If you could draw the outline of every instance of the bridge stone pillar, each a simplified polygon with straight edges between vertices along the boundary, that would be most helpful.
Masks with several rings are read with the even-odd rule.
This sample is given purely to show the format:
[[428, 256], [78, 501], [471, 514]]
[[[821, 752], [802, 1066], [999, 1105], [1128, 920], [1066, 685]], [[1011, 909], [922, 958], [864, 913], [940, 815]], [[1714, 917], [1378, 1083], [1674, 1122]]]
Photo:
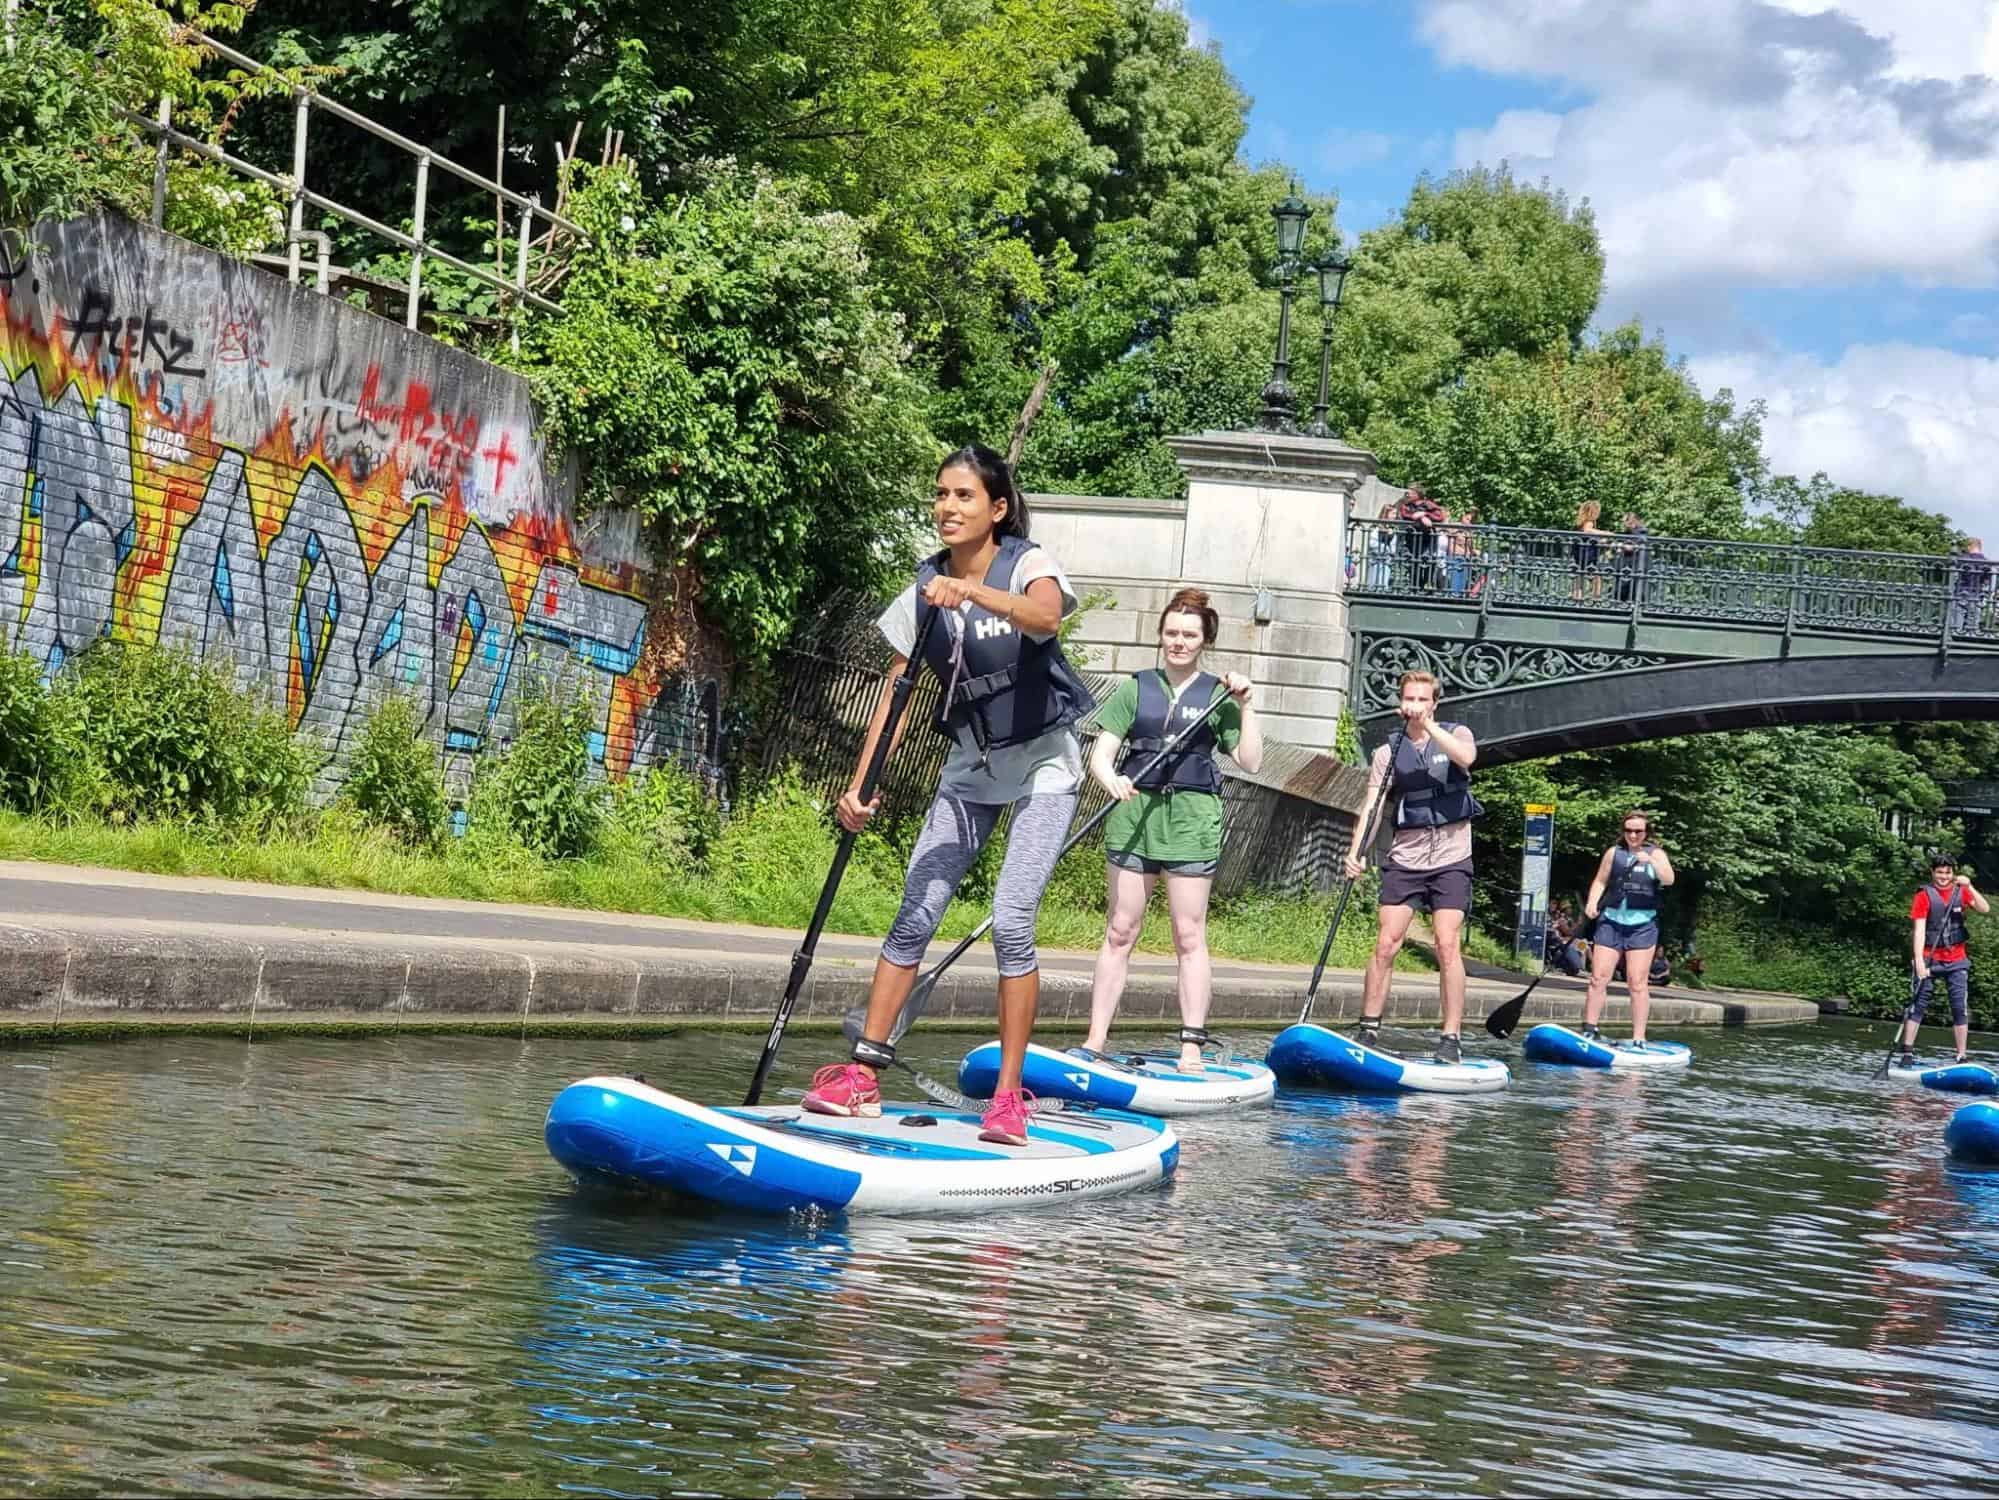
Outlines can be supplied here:
[[1072, 640], [1087, 666], [1100, 672], [1131, 672], [1157, 664], [1156, 625], [1159, 611], [1177, 588], [1187, 583], [1209, 591], [1224, 621], [1209, 664], [1218, 670], [1246, 670], [1259, 684], [1258, 705], [1269, 735], [1297, 746], [1330, 749], [1349, 682], [1350, 644], [1345, 605], [1345, 522], [1356, 490], [1371, 489], [1377, 462], [1372, 454], [1333, 440], [1235, 431], [1210, 431], [1168, 440], [1189, 481], [1186, 500], [1143, 500], [1087, 496], [1031, 495], [1035, 535], [1062, 561], [1083, 594], [1107, 591], [1116, 602], [1091, 612]]

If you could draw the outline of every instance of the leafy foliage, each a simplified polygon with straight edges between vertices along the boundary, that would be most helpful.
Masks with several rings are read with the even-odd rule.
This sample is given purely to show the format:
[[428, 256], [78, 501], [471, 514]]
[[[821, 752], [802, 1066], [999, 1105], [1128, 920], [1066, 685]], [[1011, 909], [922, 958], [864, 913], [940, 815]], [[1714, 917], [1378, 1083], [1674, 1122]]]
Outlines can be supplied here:
[[39, 663], [25, 653], [0, 653], [0, 805], [20, 811], [78, 814], [93, 810], [101, 798], [101, 769], [86, 744], [76, 698], [44, 682]]
[[[16, 53], [0, 70], [0, 223], [19, 227], [45, 216], [64, 218], [106, 205], [136, 218], [149, 212], [155, 160], [155, 146], [128, 114], [152, 115], [162, 97], [172, 101], [174, 128], [212, 143], [221, 143], [244, 104], [253, 98], [284, 96], [305, 72], [255, 78], [233, 69], [216, 76], [192, 34], [235, 31], [247, 18], [248, 6], [230, 3], [169, 5], [149, 0], [55, 0], [48, 7], [28, 6], [16, 18]], [[246, 255], [283, 236], [284, 220], [277, 193], [188, 152], [169, 153], [167, 228], [230, 254]]]
[[107, 640], [85, 654], [67, 691], [75, 696], [84, 747], [107, 777], [106, 802], [115, 815], [183, 820], [216, 819], [256, 830], [303, 808], [311, 774], [304, 745], [292, 737], [284, 714], [268, 710], [235, 688], [224, 672], [175, 649]]
[[634, 503], [675, 557], [698, 563], [704, 608], [745, 657], [760, 660], [782, 643], [802, 603], [840, 585], [864, 585], [903, 555], [925, 468], [938, 451], [925, 428], [895, 319], [879, 304], [855, 224], [841, 216], [807, 214], [794, 193], [764, 174], [717, 167], [677, 203], [648, 202], [633, 173], [618, 168], [592, 175], [571, 205], [595, 239], [576, 262], [562, 318], [537, 322], [522, 352], [556, 439], [586, 457], [582, 504]]
[[696, 778], [670, 761], [618, 781], [611, 789], [608, 818], [603, 840], [607, 849], [656, 866], [684, 866], [705, 860], [722, 827], [721, 810]]
[[368, 718], [361, 737], [348, 762], [338, 798], [364, 818], [413, 848], [433, 848], [445, 831], [450, 812], [435, 751], [422, 737], [423, 724], [415, 701], [398, 693], [385, 697]]
[[604, 816], [602, 785], [593, 779], [588, 737], [593, 720], [588, 704], [579, 698], [561, 698], [540, 690], [523, 695], [516, 738], [500, 755], [487, 757], [476, 775], [470, 800], [469, 823], [481, 842], [513, 845], [544, 858], [569, 859], [585, 856], [597, 838]]

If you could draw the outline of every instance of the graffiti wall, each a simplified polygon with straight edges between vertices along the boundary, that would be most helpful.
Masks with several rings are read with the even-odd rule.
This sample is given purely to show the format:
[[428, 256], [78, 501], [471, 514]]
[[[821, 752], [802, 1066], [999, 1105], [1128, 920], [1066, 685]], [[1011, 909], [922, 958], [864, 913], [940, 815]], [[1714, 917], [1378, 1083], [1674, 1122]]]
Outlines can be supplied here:
[[0, 239], [0, 646], [34, 653], [53, 672], [106, 637], [173, 643], [224, 664], [327, 752], [325, 786], [380, 695], [394, 689], [417, 699], [448, 770], [463, 775], [478, 756], [507, 743], [522, 686], [548, 675], [589, 696], [595, 717], [592, 753], [616, 774], [671, 752], [714, 761], [714, 688], [656, 679], [644, 666], [649, 568], [631, 525], [576, 528], [562, 471], [538, 440], [528, 388], [518, 376], [271, 274], [116, 218], [86, 218]]

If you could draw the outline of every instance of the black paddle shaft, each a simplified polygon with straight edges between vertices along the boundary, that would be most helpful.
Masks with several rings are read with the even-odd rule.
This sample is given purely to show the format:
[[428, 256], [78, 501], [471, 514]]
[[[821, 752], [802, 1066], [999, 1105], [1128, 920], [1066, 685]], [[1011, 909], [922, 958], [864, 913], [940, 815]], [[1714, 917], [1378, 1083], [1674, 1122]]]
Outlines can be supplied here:
[[[1297, 1024], [1304, 1025], [1308, 1020], [1355, 882], [1342, 871], [1343, 883], [1328, 930], [1309, 983]], [[1389, 742], [1387, 772], [1379, 795], [1370, 798], [1360, 846], [1364, 858], [1373, 843], [1380, 810], [1387, 798], [1394, 771], [1394, 765], [1405, 730], [1398, 726]]]
[[[786, 988], [779, 1002], [765, 1044], [747, 1091], [744, 1108], [757, 1105], [804, 983], [815, 958], [817, 946], [854, 847], [856, 834], [843, 828], [812, 918], [799, 947], [793, 954]], [[865, 805], [873, 799], [915, 684], [929, 635], [941, 610], [933, 608], [926, 612], [919, 609], [922, 618], [911, 653], [893, 685], [888, 710], [863, 775], [857, 798]]]
[[[941, 975], [993, 927], [993, 916], [989, 916], [920, 978], [901, 1010], [886, 1042], [891, 1046], [904, 1035], [928, 1003], [929, 996]], [[1182, 726], [1152, 758], [1139, 768], [1132, 779], [1139, 780], [1163, 763], [1227, 701], [1230, 696], [1224, 687], [1200, 717]], [[1105, 821], [1120, 804], [1113, 799], [1072, 833], [1056, 856], [1057, 864]], [[848, 1029], [852, 1032], [858, 1011], [848, 1017]]]

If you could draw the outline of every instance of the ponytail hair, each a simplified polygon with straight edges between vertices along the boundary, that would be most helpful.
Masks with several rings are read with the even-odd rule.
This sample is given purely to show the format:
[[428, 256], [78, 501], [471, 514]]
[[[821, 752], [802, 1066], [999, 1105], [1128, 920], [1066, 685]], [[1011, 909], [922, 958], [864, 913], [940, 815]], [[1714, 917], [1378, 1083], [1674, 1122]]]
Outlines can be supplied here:
[[1204, 645], [1213, 645], [1218, 637], [1219, 627], [1219, 614], [1210, 602], [1210, 597], [1204, 590], [1184, 586], [1174, 594], [1162, 610], [1159, 618], [1158, 629], [1162, 632], [1167, 617], [1175, 613], [1188, 613], [1197, 616], [1201, 622]]
[[1000, 453], [981, 444], [972, 443], [961, 447], [948, 454], [939, 465], [938, 474], [951, 467], [966, 467], [977, 475], [991, 500], [1006, 503], [1006, 513], [995, 526], [994, 533], [997, 537], [1015, 536], [1023, 540], [1029, 539], [1031, 518], [1025, 498], [1020, 494], [1011, 468]]

